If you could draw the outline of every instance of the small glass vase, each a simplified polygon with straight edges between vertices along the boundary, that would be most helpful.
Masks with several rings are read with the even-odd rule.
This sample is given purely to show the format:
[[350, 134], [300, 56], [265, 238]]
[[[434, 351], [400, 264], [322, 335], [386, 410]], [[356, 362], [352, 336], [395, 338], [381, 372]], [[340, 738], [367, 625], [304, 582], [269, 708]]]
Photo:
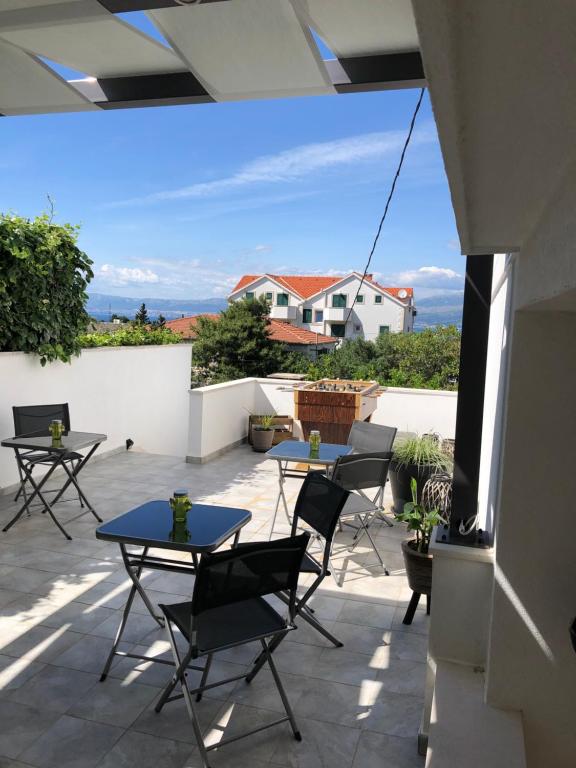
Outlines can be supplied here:
[[63, 424], [62, 420], [52, 420], [49, 427], [49, 430], [52, 438], [51, 443], [52, 447], [61, 448], [62, 444]]
[[170, 533], [170, 540], [174, 542], [181, 543], [188, 543], [190, 535], [185, 522], [178, 522], [174, 521], [172, 529]]
[[185, 525], [187, 521], [187, 514], [192, 506], [186, 490], [178, 490], [174, 492], [173, 497], [168, 501], [172, 510], [173, 520], [174, 525]]
[[309, 437], [310, 453], [310, 457], [315, 458], [319, 457], [319, 452], [320, 448], [321, 438], [319, 430], [311, 430]]

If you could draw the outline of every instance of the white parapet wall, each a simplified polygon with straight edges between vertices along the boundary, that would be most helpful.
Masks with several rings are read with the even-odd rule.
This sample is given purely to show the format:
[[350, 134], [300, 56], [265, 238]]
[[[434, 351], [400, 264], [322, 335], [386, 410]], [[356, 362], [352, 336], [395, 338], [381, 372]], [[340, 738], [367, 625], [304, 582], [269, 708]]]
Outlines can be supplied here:
[[[54, 362], [42, 367], [37, 356], [16, 352], [0, 352], [0, 438], [12, 437], [14, 433], [12, 406], [68, 402], [70, 410], [72, 429], [107, 434], [108, 440], [100, 446], [99, 454], [125, 447], [127, 438], [134, 442], [134, 448], [151, 452], [185, 457], [187, 453], [191, 345], [176, 345], [94, 348], [85, 350], [69, 364]], [[0, 451], [0, 491], [15, 484], [18, 478], [13, 452], [3, 447]]]
[[[273, 413], [294, 417], [294, 399], [293, 388], [302, 382], [288, 380], [247, 378], [221, 384], [198, 388], [190, 391], [190, 427], [187, 459], [192, 462], [205, 462], [246, 440], [248, 431], [248, 415], [253, 414]], [[457, 400], [457, 392], [416, 389], [387, 388], [377, 401], [377, 408], [372, 417], [372, 423], [396, 426], [398, 430], [418, 433], [435, 432], [446, 438], [454, 438]], [[302, 432], [299, 423], [294, 422], [294, 438], [301, 438]]]

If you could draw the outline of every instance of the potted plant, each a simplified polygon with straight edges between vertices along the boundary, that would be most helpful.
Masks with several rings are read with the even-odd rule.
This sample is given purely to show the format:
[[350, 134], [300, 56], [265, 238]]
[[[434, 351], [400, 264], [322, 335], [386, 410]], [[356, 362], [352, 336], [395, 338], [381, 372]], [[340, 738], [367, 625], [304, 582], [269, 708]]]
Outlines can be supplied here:
[[421, 501], [421, 493], [427, 480], [434, 474], [451, 470], [452, 466], [452, 460], [450, 455], [444, 451], [436, 437], [432, 435], [408, 437], [395, 446], [389, 470], [389, 474], [393, 499], [393, 513], [402, 513], [406, 504], [411, 502], [412, 497], [411, 486], [414, 479], [417, 483], [417, 502]]
[[446, 522], [437, 508], [427, 509], [418, 501], [418, 487], [416, 479], [412, 477], [411, 484], [411, 490], [412, 500], [405, 504], [402, 512], [395, 514], [396, 519], [407, 524], [408, 532], [415, 532], [415, 537], [402, 542], [402, 549], [409, 586], [414, 593], [430, 595], [432, 583], [432, 565], [433, 557], [428, 551], [433, 527]]
[[257, 422], [252, 424], [252, 446], [254, 451], [259, 452], [267, 452], [272, 447], [275, 429], [274, 426], [275, 414], [264, 414], [256, 416]]

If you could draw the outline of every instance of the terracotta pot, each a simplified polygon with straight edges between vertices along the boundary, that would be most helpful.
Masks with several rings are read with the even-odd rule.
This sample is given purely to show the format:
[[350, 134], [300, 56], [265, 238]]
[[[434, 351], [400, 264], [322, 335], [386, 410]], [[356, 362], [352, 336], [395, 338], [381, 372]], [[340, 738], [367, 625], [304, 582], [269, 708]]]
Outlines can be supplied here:
[[275, 431], [274, 429], [263, 429], [253, 425], [252, 430], [252, 446], [254, 451], [259, 452], [266, 452], [271, 449]]
[[432, 586], [432, 573], [433, 555], [418, 552], [415, 548], [416, 543], [415, 539], [402, 541], [402, 549], [409, 585], [413, 592], [421, 594], [430, 595]]

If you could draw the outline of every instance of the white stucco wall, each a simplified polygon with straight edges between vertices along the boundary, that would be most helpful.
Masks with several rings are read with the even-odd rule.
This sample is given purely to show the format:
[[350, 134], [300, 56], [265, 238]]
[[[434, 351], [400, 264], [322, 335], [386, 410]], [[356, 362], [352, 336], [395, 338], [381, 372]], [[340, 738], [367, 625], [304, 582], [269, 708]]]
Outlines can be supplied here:
[[[242, 441], [247, 437], [249, 413], [273, 413], [294, 416], [294, 394], [291, 387], [299, 382], [249, 378], [222, 384], [199, 388], [190, 391], [190, 436], [188, 446], [188, 457], [190, 461], [206, 461]], [[377, 408], [372, 417], [372, 422], [397, 427], [399, 431], [407, 431], [420, 433], [434, 431], [445, 437], [453, 438], [455, 429], [457, 392], [388, 388], [377, 400]], [[295, 421], [294, 428], [295, 438], [300, 439], [302, 435], [300, 424]]]
[[[14, 433], [12, 406], [49, 403], [69, 402], [72, 429], [108, 434], [108, 440], [99, 447], [99, 454], [124, 446], [127, 438], [134, 440], [135, 447], [154, 453], [186, 456], [187, 443], [191, 349], [189, 345], [165, 345], [161, 346], [99, 348], [85, 350], [69, 364], [57, 362], [41, 366], [37, 357], [18, 352], [0, 352], [0, 437], [11, 437]], [[0, 451], [0, 489], [16, 483], [18, 478], [13, 451], [3, 447]]]
[[521, 710], [523, 714], [529, 768], [567, 768], [573, 765], [576, 752], [576, 709], [573, 704], [576, 687], [576, 657], [569, 643], [568, 626], [576, 614], [576, 559], [572, 534], [576, 485], [574, 458], [576, 367], [576, 275], [574, 250], [576, 194], [576, 165], [573, 165], [518, 257], [515, 265], [513, 330], [499, 504], [497, 510], [495, 582], [490, 635], [487, 686], [487, 701], [501, 707]]

